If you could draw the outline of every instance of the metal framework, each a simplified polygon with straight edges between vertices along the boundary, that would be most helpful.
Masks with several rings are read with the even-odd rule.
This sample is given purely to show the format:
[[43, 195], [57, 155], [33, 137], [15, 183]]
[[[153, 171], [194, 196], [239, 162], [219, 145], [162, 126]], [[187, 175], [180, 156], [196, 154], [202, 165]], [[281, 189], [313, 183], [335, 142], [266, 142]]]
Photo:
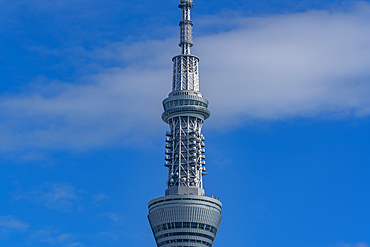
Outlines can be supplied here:
[[222, 204], [218, 198], [207, 197], [203, 188], [203, 176], [207, 175], [205, 165], [205, 138], [201, 133], [203, 122], [211, 115], [208, 109], [208, 102], [199, 91], [199, 70], [198, 66], [199, 60], [198, 56], [191, 55], [190, 50], [192, 46], [192, 30], [193, 24], [190, 18], [190, 11], [193, 6], [192, 0], [180, 0], [179, 6], [182, 10], [182, 19], [179, 24], [180, 28], [180, 46], [183, 51], [172, 59], [173, 63], [172, 91], [163, 102], [164, 111], [162, 115], [163, 121], [169, 125], [169, 129], [166, 133], [165, 165], [168, 169], [167, 187], [164, 197], [155, 198], [148, 203], [149, 213], [148, 217], [158, 247], [196, 247], [212, 246], [222, 217], [221, 212]]
[[182, 90], [186, 90], [199, 91], [199, 81], [198, 66], [199, 58], [195, 56], [190, 54], [190, 47], [193, 47], [192, 40], [192, 30], [193, 24], [190, 18], [190, 11], [193, 7], [192, 0], [181, 0], [179, 6], [182, 10], [182, 19], [179, 24], [180, 28], [180, 42], [179, 46], [183, 49], [181, 55], [175, 56], [173, 59], [173, 91]]
[[[180, 43], [179, 45], [182, 49], [182, 53], [173, 58], [173, 68], [172, 91], [169, 96], [163, 103], [165, 111], [162, 116], [163, 120], [170, 125], [170, 132], [167, 132], [166, 147], [165, 166], [169, 168], [166, 194], [177, 194], [181, 193], [179, 189], [170, 189], [173, 187], [196, 187], [192, 192], [200, 195], [204, 195], [202, 176], [206, 175], [205, 170], [204, 142], [204, 138], [201, 132], [201, 128], [204, 121], [210, 114], [207, 109], [208, 105], [208, 101], [204, 99], [199, 91], [199, 71], [198, 67], [199, 57], [190, 54], [190, 47], [193, 46], [192, 41], [192, 28], [193, 24], [190, 18], [190, 9], [193, 8], [192, 0], [181, 0], [179, 6], [182, 10], [182, 19], [179, 24], [180, 28]], [[182, 193], [186, 194], [190, 193], [189, 190], [182, 190]]]
[[184, 54], [173, 57], [173, 81], [172, 90], [175, 91], [182, 90], [186, 90], [199, 91], [199, 77], [198, 66], [199, 58], [193, 55], [182, 55]]
[[179, 46], [182, 47], [182, 54], [190, 55], [190, 47], [193, 46], [192, 41], [192, 28], [193, 24], [191, 20], [190, 13], [190, 9], [193, 8], [192, 0], [181, 0], [179, 6], [182, 10], [182, 22], [181, 20], [179, 24], [180, 26], [180, 42]]
[[201, 129], [203, 120], [195, 117], [185, 116], [170, 118], [169, 123], [171, 132], [166, 133], [169, 137], [165, 140], [169, 143], [166, 144], [166, 155], [165, 159], [169, 160], [164, 164], [169, 167], [168, 182], [167, 181], [169, 187], [176, 186], [195, 186], [201, 188], [203, 187], [202, 180], [202, 175], [205, 175], [205, 161], [202, 160], [206, 157], [201, 154], [205, 152], [204, 145], [204, 137], [201, 133]]

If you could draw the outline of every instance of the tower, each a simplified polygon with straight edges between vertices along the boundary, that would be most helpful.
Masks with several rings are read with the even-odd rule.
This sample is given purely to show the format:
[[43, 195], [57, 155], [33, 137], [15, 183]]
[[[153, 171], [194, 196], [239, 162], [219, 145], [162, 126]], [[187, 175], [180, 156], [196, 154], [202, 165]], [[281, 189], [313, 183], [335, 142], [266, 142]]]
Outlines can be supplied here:
[[221, 212], [222, 204], [218, 198], [207, 197], [203, 188], [203, 177], [205, 173], [204, 137], [201, 133], [202, 123], [209, 117], [208, 102], [199, 91], [199, 72], [198, 68], [199, 58], [189, 53], [192, 46], [192, 28], [193, 24], [190, 18], [190, 11], [193, 6], [192, 0], [180, 0], [179, 6], [182, 10], [182, 19], [180, 23], [180, 46], [183, 51], [172, 59], [173, 65], [172, 91], [163, 102], [164, 112], [161, 117], [165, 123], [169, 124], [170, 130], [166, 132], [165, 165], [168, 169], [167, 188], [165, 192], [165, 196], [153, 199], [148, 204], [149, 213], [148, 218], [158, 247], [196, 247], [212, 246], [222, 217]]

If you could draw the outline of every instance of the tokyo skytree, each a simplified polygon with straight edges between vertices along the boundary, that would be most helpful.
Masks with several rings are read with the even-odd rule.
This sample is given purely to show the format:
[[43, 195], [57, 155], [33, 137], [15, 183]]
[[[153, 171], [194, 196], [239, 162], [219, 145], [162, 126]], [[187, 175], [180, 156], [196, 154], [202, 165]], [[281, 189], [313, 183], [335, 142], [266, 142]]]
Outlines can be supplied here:
[[190, 50], [192, 46], [192, 30], [193, 24], [190, 17], [190, 11], [193, 6], [192, 0], [180, 0], [179, 6], [182, 10], [182, 19], [179, 24], [180, 28], [180, 46], [183, 51], [172, 59], [173, 63], [172, 91], [163, 102], [164, 112], [162, 116], [163, 121], [168, 124], [170, 131], [166, 132], [165, 166], [168, 170], [167, 188], [165, 192], [165, 196], [153, 199], [148, 204], [149, 213], [148, 218], [158, 247], [196, 247], [212, 246], [222, 217], [221, 212], [222, 204], [218, 198], [205, 196], [205, 192], [203, 188], [203, 176], [207, 175], [205, 165], [205, 150], [204, 137], [201, 133], [202, 123], [209, 117], [208, 102], [199, 91], [199, 71], [198, 66], [199, 58], [191, 54]]

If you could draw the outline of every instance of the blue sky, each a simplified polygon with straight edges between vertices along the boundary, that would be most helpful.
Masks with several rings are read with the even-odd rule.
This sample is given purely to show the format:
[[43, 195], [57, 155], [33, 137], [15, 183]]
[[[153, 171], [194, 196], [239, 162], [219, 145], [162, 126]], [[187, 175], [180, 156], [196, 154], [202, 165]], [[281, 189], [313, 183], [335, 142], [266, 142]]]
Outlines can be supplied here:
[[[76, 0], [0, 0], [0, 190], [0, 246], [69, 246], [126, 246], [156, 246], [147, 219], [147, 201], [164, 194], [166, 177], [164, 162], [164, 134], [168, 127], [161, 120], [161, 102], [171, 90], [171, 58], [179, 53], [178, 40], [178, 25], [181, 15], [177, 1]], [[194, 24], [194, 53], [200, 57], [201, 92], [210, 102], [211, 117], [204, 123], [203, 132], [206, 138], [207, 176], [205, 180], [206, 194], [220, 197], [224, 205], [222, 222], [214, 246], [287, 247], [370, 247], [370, 183], [370, 141], [370, 1], [304, 1], [296, 0], [274, 1], [215, 1], [196, 0], [192, 13]]]

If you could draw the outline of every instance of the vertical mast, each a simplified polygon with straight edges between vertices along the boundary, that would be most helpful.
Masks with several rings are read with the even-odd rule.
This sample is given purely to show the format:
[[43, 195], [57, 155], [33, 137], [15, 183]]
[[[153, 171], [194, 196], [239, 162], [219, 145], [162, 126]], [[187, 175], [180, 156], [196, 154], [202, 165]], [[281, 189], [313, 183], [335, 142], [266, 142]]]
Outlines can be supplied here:
[[198, 68], [199, 58], [196, 56], [190, 54], [190, 47], [193, 47], [192, 40], [192, 28], [193, 24], [190, 18], [190, 9], [193, 7], [192, 0], [181, 0], [179, 6], [182, 10], [182, 19], [179, 24], [180, 28], [180, 42], [179, 46], [183, 49], [181, 55], [176, 56], [172, 59], [173, 63], [173, 81], [172, 90], [177, 91], [184, 90], [199, 91], [199, 75]]
[[173, 80], [172, 91], [167, 99], [163, 100], [163, 106], [165, 111], [162, 116], [163, 121], [169, 124], [170, 130], [167, 134], [166, 143], [166, 147], [165, 166], [169, 168], [166, 195], [177, 194], [185, 194], [204, 195], [203, 182], [202, 176], [207, 174], [205, 172], [204, 137], [201, 133], [202, 124], [210, 115], [208, 108], [208, 102], [199, 91], [199, 76], [198, 69], [199, 57], [190, 54], [190, 48], [192, 45], [192, 28], [193, 24], [190, 18], [190, 9], [193, 7], [192, 0], [181, 0], [179, 6], [182, 10], [182, 19], [179, 24], [180, 28], [180, 43], [179, 45], [182, 49], [182, 54], [176, 56], [172, 59], [173, 63]]
[[192, 45], [192, 23], [190, 17], [190, 10], [193, 6], [192, 0], [180, 0], [179, 6], [182, 10], [182, 19], [180, 23], [180, 46], [183, 51], [172, 59], [173, 65], [172, 91], [163, 102], [164, 112], [162, 116], [163, 121], [169, 125], [169, 129], [166, 133], [165, 165], [168, 169], [167, 189], [164, 196], [151, 200], [148, 204], [149, 213], [148, 218], [158, 247], [212, 247], [222, 217], [221, 214], [222, 204], [218, 198], [207, 197], [203, 188], [203, 177], [205, 173], [204, 137], [201, 133], [203, 122], [209, 117], [208, 102], [199, 91], [198, 57], [190, 54], [190, 49]]
[[178, 7], [182, 9], [182, 22], [181, 20], [179, 24], [180, 26], [180, 42], [179, 46], [182, 47], [182, 54], [190, 55], [190, 47], [193, 46], [192, 41], [192, 28], [193, 24], [190, 17], [190, 9], [193, 8], [192, 0], [181, 0], [181, 2]]

